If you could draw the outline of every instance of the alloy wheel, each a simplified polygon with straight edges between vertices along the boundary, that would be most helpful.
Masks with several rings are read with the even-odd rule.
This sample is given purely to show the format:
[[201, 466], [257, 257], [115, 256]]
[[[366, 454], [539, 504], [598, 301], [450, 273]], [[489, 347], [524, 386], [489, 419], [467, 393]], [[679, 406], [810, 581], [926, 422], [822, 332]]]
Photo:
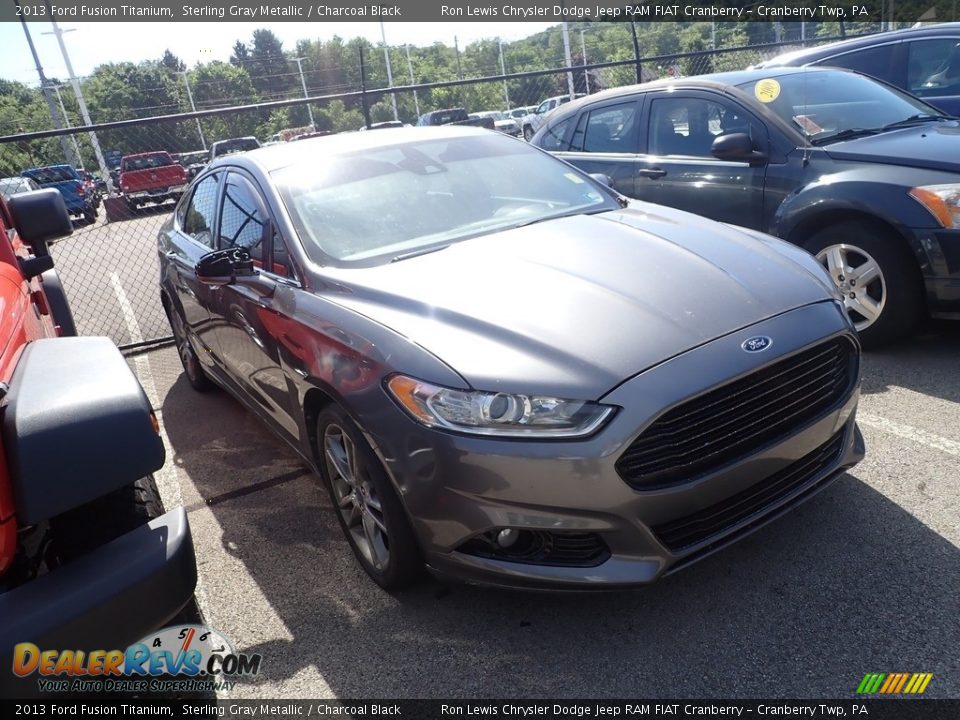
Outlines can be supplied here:
[[346, 432], [338, 425], [332, 423], [325, 428], [323, 436], [323, 450], [327, 473], [330, 479], [336, 506], [359, 552], [376, 571], [383, 572], [390, 562], [390, 546], [383, 508], [379, 494], [368, 473], [359, 450]]
[[861, 248], [850, 244], [835, 244], [827, 247], [818, 252], [816, 257], [827, 270], [843, 297], [844, 305], [857, 331], [861, 332], [875, 323], [883, 311], [886, 303], [887, 293], [885, 278], [877, 261], [867, 252]]

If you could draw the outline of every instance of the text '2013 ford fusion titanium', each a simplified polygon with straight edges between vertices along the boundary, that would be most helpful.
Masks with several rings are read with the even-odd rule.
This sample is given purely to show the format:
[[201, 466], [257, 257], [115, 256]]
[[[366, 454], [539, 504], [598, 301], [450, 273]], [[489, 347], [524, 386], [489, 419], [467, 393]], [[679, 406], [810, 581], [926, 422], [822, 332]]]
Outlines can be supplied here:
[[626, 200], [599, 182], [519, 140], [471, 128], [419, 128], [341, 135], [257, 150], [215, 161], [199, 175], [159, 235], [162, 296], [188, 380], [200, 391], [216, 383], [238, 397], [317, 469], [327, 486], [342, 528], [364, 570], [384, 588], [409, 584], [425, 566], [439, 574], [499, 585], [576, 589], [622, 587], [649, 582], [743, 536], [817, 492], [863, 457], [863, 442], [855, 423], [859, 378], [859, 341], [829, 277], [812, 256], [788, 243], [668, 208]]

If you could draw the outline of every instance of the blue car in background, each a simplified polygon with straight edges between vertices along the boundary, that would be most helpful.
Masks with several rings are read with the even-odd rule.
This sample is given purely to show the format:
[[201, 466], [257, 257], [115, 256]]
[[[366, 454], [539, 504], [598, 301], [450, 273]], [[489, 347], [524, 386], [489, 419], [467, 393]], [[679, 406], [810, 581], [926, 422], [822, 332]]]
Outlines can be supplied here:
[[43, 188], [55, 188], [61, 193], [69, 213], [75, 216], [81, 217], [88, 222], [92, 222], [97, 219], [100, 200], [99, 194], [88, 188], [76, 169], [69, 165], [55, 165], [24, 170], [20, 175], [32, 179]]

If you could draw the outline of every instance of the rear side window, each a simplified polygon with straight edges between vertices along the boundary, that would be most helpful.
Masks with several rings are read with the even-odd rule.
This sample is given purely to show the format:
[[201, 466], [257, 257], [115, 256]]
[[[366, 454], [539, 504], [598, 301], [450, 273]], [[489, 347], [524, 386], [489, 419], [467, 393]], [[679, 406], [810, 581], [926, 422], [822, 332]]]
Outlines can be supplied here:
[[574, 151], [605, 153], [636, 153], [639, 130], [637, 103], [629, 102], [597, 109], [583, 115], [571, 140], [570, 149]]
[[820, 66], [839, 67], [851, 70], [895, 84], [903, 84], [896, 82], [896, 73], [894, 60], [896, 53], [897, 43], [884, 45], [855, 51], [818, 61], [814, 64]]
[[550, 151], [560, 151], [566, 149], [563, 141], [571, 121], [570, 116], [553, 124], [545, 129], [541, 138], [538, 144], [542, 149]]
[[219, 183], [219, 173], [212, 173], [197, 184], [189, 202], [185, 207], [184, 214], [181, 225], [182, 232], [190, 236], [198, 242], [213, 249], [214, 243], [213, 230], [216, 211], [217, 192]]

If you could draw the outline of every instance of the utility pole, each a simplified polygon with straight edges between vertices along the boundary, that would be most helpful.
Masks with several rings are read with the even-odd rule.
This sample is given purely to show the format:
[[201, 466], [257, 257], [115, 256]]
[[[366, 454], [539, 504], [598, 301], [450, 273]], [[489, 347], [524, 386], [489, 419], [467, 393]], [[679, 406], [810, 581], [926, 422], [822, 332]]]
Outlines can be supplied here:
[[[188, 71], [184, 70], [185, 71], [174, 71], [178, 74], [183, 75], [190, 105], [192, 111], [196, 113], [196, 109], [188, 79]], [[195, 118], [198, 132], [204, 152], [208, 150], [201, 124], [199, 118]]]
[[[79, 82], [75, 74], [62, 36], [66, 31], [60, 29], [57, 23], [51, 19], [51, 24], [53, 28], [53, 34], [56, 36], [73, 89], [76, 96], [81, 115], [85, 124], [89, 126], [93, 125], [82, 92]], [[101, 148], [95, 131], [90, 130], [89, 134], [101, 175], [107, 185], [108, 193], [113, 194], [112, 180]], [[52, 11], [49, 7], [49, 2], [47, 2], [48, 13], [52, 16]]]
[[[570, 45], [568, 22], [562, 22], [562, 37], [563, 39], [566, 68], [572, 68], [572, 59]], [[567, 75], [569, 95], [571, 102], [576, 98], [573, 74], [573, 70], [568, 70]]]
[[581, 40], [582, 62], [584, 69], [585, 90], [586, 94], [590, 95], [589, 72], [587, 69], [587, 59], [584, 36], [585, 30], [580, 29]]
[[371, 124], [371, 120], [366, 89], [366, 67], [362, 42], [358, 45], [360, 70], [361, 105], [365, 123], [365, 127], [369, 128]]
[[[60, 93], [60, 86], [52, 83], [50, 87], [56, 94], [59, 105], [64, 120], [65, 128], [70, 129], [72, 127]], [[76, 167], [82, 169], [82, 159], [79, 147], [75, 135], [71, 134], [70, 138], [72, 143], [74, 154], [73, 162], [68, 163]]]
[[[499, 57], [501, 70], [501, 74], [505, 76], [506, 75], [502, 40], [498, 37]], [[507, 81], [505, 77], [503, 83], [504, 94], [506, 105], [508, 112], [511, 108]]]
[[[409, 44], [405, 44], [405, 48], [411, 85], [416, 84], [412, 63]], [[420, 115], [420, 112], [417, 91], [413, 89], [413, 96], [415, 104], [415, 111], [418, 119]]]
[[[49, 83], [45, 75], [33, 42], [25, 17], [21, 14], [21, 22], [25, 36], [39, 76], [41, 93], [46, 102], [55, 128], [59, 129], [63, 127], [62, 119], [58, 112], [49, 89]], [[59, 137], [64, 158], [69, 159], [70, 157], [71, 147], [65, 135]], [[14, 0], [17, 9], [21, 8], [19, 0]]]
[[630, 26], [634, 48], [636, 71], [636, 78], [637, 84], [642, 83], [642, 71], [640, 57], [640, 51], [638, 38], [635, 23], [634, 21], [630, 21]]
[[[393, 87], [393, 82], [391, 65], [388, 47], [386, 42], [384, 21], [380, 21], [381, 32], [388, 82], [388, 86], [392, 91]], [[394, 116], [395, 121], [399, 121], [396, 94], [391, 91], [391, 98]]]
[[[302, 63], [306, 58], [297, 57], [292, 59], [297, 63], [303, 90], [304, 98], [309, 98], [303, 70]], [[308, 115], [311, 128], [316, 132], [316, 128], [311, 106], [308, 102], [307, 105]]]
[[454, 43], [458, 76], [458, 79], [463, 80], [463, 76], [460, 55], [457, 36], [454, 36]]

